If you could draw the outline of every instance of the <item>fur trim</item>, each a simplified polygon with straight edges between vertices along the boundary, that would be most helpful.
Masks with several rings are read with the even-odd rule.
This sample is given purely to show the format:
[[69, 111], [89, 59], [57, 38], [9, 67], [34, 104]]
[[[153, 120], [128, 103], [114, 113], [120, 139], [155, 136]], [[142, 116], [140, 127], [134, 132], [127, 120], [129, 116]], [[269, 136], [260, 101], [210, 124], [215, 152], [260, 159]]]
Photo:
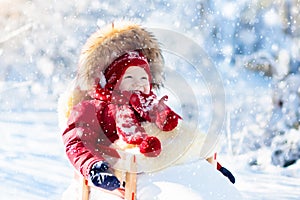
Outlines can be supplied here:
[[58, 101], [57, 107], [58, 121], [59, 128], [63, 130], [66, 128], [67, 121], [69, 117], [71, 111], [73, 107], [74, 106], [81, 101], [85, 99], [86, 99], [86, 95], [84, 91], [82, 91], [75, 87], [75, 81], [73, 80], [67, 87], [65, 91], [59, 96]]
[[66, 90], [60, 97], [58, 103], [58, 114], [60, 127], [64, 127], [71, 110], [76, 104], [85, 99], [89, 99], [88, 91], [92, 89], [96, 83], [100, 82], [102, 88], [105, 84], [105, 79], [103, 73], [107, 66], [111, 64], [114, 60], [128, 51], [139, 49], [141, 49], [143, 53], [148, 59], [153, 80], [153, 87], [156, 88], [163, 85], [164, 75], [163, 71], [164, 67], [164, 62], [159, 45], [159, 44], [152, 34], [137, 24], [122, 21], [108, 26], [94, 33], [88, 39], [82, 50], [79, 60], [78, 72], [76, 77]]
[[112, 24], [92, 34], [84, 46], [80, 57], [78, 71], [78, 77], [77, 77], [79, 84], [81, 90], [88, 90], [94, 86], [95, 82], [99, 82], [99, 78], [108, 65], [109, 65], [117, 58], [127, 52], [132, 50], [141, 49], [143, 53], [147, 58], [150, 65], [151, 72], [153, 77], [153, 81], [154, 87], [162, 85], [163, 81], [163, 68], [164, 62], [158, 42], [152, 34], [137, 24], [122, 22], [120, 23]]

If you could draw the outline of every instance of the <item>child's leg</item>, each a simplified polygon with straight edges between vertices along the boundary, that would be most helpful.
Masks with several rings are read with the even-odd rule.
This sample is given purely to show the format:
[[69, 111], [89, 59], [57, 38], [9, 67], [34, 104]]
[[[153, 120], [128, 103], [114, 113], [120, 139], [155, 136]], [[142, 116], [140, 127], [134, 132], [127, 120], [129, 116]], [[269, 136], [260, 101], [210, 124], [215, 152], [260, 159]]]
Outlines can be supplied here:
[[219, 171], [225, 176], [233, 183], [235, 183], [235, 178], [230, 171], [221, 165], [217, 160], [217, 153], [214, 153], [214, 155], [205, 159], [211, 164]]

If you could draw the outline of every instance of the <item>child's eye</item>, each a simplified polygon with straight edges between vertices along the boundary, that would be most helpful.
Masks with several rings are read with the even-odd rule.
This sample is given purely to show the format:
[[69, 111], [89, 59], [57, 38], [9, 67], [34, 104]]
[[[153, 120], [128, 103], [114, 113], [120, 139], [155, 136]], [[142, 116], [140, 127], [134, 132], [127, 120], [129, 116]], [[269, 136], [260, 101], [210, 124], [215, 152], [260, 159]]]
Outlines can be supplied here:
[[126, 76], [125, 75], [124, 79], [131, 79], [133, 77], [130, 75]]
[[148, 80], [148, 78], [146, 77], [141, 77], [142, 80]]

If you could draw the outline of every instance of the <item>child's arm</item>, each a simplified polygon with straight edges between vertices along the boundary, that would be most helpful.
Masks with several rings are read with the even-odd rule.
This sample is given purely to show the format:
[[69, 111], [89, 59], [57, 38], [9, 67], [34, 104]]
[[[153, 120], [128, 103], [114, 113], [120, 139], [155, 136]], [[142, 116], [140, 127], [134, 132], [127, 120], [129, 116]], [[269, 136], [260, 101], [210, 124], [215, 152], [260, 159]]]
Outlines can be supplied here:
[[74, 108], [70, 115], [67, 129], [63, 133], [62, 137], [66, 148], [66, 153], [70, 161], [77, 171], [78, 170], [85, 178], [88, 178], [90, 170], [93, 164], [100, 161], [105, 160], [102, 156], [91, 151], [96, 150], [96, 145], [99, 138], [100, 137], [99, 130], [101, 130], [99, 123], [97, 119], [97, 111], [96, 107], [95, 102], [86, 102], [81, 103], [74, 107]]
[[166, 96], [162, 97], [160, 100], [156, 100], [156, 95], [152, 92], [147, 95], [137, 91], [131, 95], [130, 100], [130, 104], [137, 113], [143, 118], [147, 121], [152, 122], [156, 124], [158, 128], [164, 131], [170, 131], [174, 129], [177, 125], [178, 124], [178, 120], [182, 118], [177, 114], [169, 107], [163, 101], [167, 101], [168, 97]]

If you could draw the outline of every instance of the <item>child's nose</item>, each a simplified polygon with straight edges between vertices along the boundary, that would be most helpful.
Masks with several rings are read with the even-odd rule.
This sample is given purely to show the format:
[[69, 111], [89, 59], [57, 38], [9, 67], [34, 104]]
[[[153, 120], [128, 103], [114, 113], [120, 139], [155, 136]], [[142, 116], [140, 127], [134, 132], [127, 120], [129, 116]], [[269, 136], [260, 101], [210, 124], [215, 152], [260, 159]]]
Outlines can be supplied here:
[[142, 80], [138, 79], [136, 79], [135, 82], [135, 84], [139, 86], [142, 85], [143, 85], [143, 84]]

